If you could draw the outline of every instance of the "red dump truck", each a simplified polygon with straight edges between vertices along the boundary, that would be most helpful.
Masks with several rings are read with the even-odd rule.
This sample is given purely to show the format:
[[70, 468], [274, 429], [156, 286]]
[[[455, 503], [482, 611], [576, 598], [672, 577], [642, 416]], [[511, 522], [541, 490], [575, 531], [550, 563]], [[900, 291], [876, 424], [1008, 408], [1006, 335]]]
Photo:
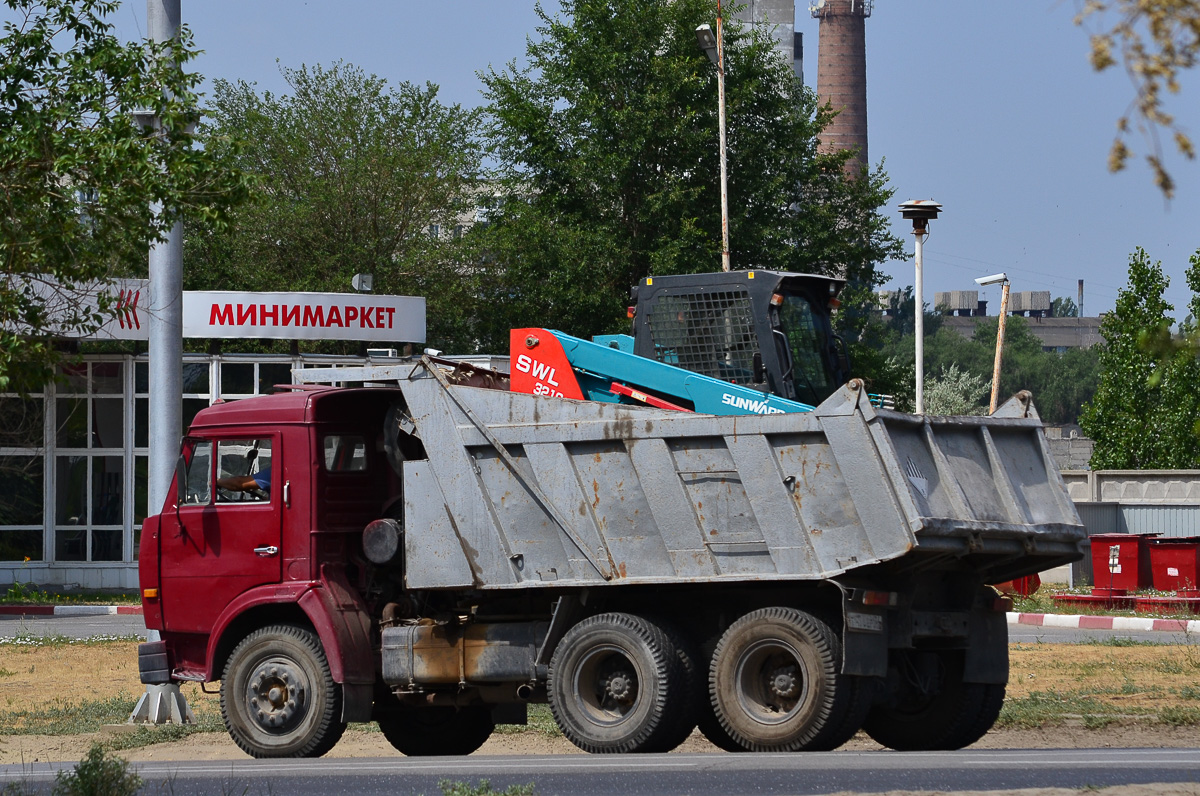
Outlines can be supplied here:
[[[360, 386], [292, 385], [272, 395], [212, 406], [197, 415], [184, 441], [173, 488], [160, 513], [145, 520], [139, 570], [147, 625], [162, 635], [139, 650], [143, 683], [220, 681], [222, 715], [234, 741], [252, 756], [316, 756], [332, 748], [349, 722], [377, 721], [388, 741], [407, 755], [466, 754], [481, 746], [497, 723], [521, 723], [529, 703], [547, 702], [567, 739], [589, 752], [665, 751], [696, 728], [725, 750], [781, 751], [834, 749], [861, 729], [892, 749], [949, 749], [972, 743], [991, 727], [1001, 707], [1008, 675], [1005, 600], [988, 585], [1075, 560], [1085, 531], [1064, 488], [1028, 395], [1016, 396], [991, 417], [924, 417], [877, 408], [857, 380], [835, 390], [811, 412], [726, 416], [513, 393], [504, 375], [425, 356], [393, 365], [306, 372], [307, 380]], [[250, 476], [265, 488], [232, 492], [221, 485]]]

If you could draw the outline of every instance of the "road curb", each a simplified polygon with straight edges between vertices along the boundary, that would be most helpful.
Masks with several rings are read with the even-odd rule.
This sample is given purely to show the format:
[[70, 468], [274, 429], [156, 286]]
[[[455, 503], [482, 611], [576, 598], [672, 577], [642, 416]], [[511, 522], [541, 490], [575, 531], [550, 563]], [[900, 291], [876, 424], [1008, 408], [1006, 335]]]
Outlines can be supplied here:
[[1121, 630], [1142, 632], [1146, 631], [1181, 632], [1185, 633], [1200, 632], [1200, 620], [1162, 619], [1134, 617], [1084, 615], [1066, 615], [1031, 613], [1007, 613], [1008, 625], [1019, 625], [1087, 629], [1100, 629]]
[[110, 615], [143, 615], [143, 606], [123, 605], [0, 605], [0, 615], [19, 616], [87, 616]]

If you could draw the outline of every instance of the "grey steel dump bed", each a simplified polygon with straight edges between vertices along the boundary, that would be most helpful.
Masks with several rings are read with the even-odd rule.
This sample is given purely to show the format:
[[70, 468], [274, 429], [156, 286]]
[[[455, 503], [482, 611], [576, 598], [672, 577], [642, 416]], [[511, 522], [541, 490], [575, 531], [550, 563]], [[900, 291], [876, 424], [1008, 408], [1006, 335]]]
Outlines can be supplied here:
[[396, 384], [428, 458], [403, 464], [406, 585], [410, 588], [510, 588], [640, 583], [827, 579], [864, 567], [945, 568], [968, 567], [993, 583], [1076, 559], [1085, 531], [1047, 448], [1040, 420], [1024, 393], [990, 417], [922, 417], [874, 408], [856, 380], [809, 413], [720, 416], [544, 397], [452, 384], [443, 365], [426, 360], [404, 365], [302, 371], [302, 380]]

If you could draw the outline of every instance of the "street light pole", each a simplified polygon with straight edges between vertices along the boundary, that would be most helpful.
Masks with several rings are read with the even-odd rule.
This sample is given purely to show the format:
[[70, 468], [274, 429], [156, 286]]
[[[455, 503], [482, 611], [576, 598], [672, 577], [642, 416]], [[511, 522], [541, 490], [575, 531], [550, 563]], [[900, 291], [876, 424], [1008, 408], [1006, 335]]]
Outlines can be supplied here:
[[924, 414], [923, 380], [924, 376], [923, 353], [923, 337], [924, 333], [923, 314], [923, 243], [928, 234], [928, 221], [938, 218], [942, 205], [932, 200], [909, 200], [901, 204], [900, 209], [903, 218], [911, 220], [913, 224], [913, 233], [915, 237], [915, 313], [914, 324], [915, 346], [915, 414]]
[[722, 227], [722, 270], [726, 272], [730, 271], [731, 263], [729, 237], [729, 222], [727, 176], [726, 102], [725, 97], [723, 30], [723, 23], [721, 11], [721, 1], [718, 0], [716, 23], [719, 111], [720, 168]]
[[699, 46], [717, 66], [719, 109], [718, 107], [720, 163], [720, 184], [722, 227], [722, 270], [728, 272], [731, 268], [731, 262], [729, 238], [729, 225], [727, 171], [727, 151], [724, 53], [723, 40], [723, 22], [720, 0], [717, 2], [716, 35], [707, 23], [696, 28], [696, 34]]
[[[148, 508], [152, 513], [163, 506], [173, 477], [182, 425], [182, 222], [175, 222], [164, 241], [154, 243], [149, 251], [148, 366], [149, 389], [148, 426], [149, 450], [148, 475]], [[147, 36], [157, 42], [168, 42], [178, 37], [181, 17], [180, 0], [147, 0]], [[161, 204], [155, 203], [150, 210], [156, 215], [162, 212]]]

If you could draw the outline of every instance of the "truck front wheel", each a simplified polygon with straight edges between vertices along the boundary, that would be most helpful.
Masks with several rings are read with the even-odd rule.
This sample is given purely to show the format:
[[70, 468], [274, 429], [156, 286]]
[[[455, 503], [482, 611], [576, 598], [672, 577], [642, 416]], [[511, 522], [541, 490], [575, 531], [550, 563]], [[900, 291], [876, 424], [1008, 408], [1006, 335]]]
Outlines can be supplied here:
[[277, 625], [259, 629], [242, 640], [230, 655], [222, 677], [220, 697], [222, 716], [231, 737], [240, 748], [254, 757], [318, 757], [329, 751], [339, 740], [346, 726], [341, 720], [341, 690], [332, 678], [327, 660], [317, 636], [310, 630], [290, 625]]
[[688, 695], [687, 676], [666, 631], [646, 618], [624, 613], [606, 613], [587, 618], [569, 630], [558, 645], [551, 660], [547, 685], [550, 706], [556, 721], [566, 737], [579, 748], [592, 753], [618, 753], [662, 751], [671, 746], [681, 725], [675, 709], [685, 709]]
[[710, 697], [717, 718], [731, 741], [746, 751], [770, 751], [828, 750], [843, 744], [861, 725], [870, 706], [869, 693], [858, 678], [843, 675], [838, 671], [841, 654], [839, 638], [827, 624], [807, 613], [792, 608], [772, 607], [750, 612], [732, 624], [718, 642], [710, 668]]
[[955, 750], [969, 745], [982, 738], [998, 718], [1005, 696], [1005, 684], [963, 682], [964, 655], [962, 651], [898, 653], [889, 674], [888, 683], [891, 693], [888, 701], [873, 708], [863, 727], [869, 736], [880, 744], [899, 751]]

